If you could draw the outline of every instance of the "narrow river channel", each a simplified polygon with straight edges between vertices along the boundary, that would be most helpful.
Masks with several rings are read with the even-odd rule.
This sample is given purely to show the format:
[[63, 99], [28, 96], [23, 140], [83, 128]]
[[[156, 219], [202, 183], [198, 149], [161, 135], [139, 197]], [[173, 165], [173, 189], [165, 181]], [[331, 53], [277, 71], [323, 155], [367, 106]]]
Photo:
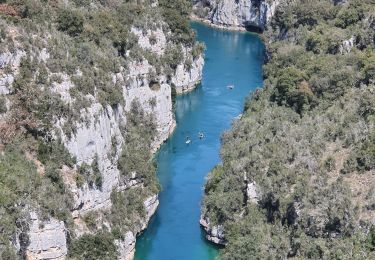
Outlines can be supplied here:
[[[198, 39], [206, 44], [205, 63], [202, 83], [197, 89], [188, 94], [177, 97], [175, 114], [177, 125], [175, 132], [161, 148], [156, 157], [158, 166], [158, 177], [162, 187], [160, 195], [160, 206], [145, 232], [138, 239], [136, 246], [136, 260], [197, 260], [214, 259], [218, 252], [217, 248], [204, 239], [204, 234], [199, 225], [200, 207], [206, 175], [214, 166], [220, 162], [220, 135], [229, 128], [233, 119], [242, 112], [245, 98], [258, 87], [262, 87], [262, 65], [264, 58], [264, 46], [259, 37], [252, 33], [230, 32], [211, 28], [198, 23], [192, 23], [193, 27], [197, 32]], [[199, 132], [204, 132], [204, 138], [197, 137]], [[187, 137], [192, 141], [186, 145]]]

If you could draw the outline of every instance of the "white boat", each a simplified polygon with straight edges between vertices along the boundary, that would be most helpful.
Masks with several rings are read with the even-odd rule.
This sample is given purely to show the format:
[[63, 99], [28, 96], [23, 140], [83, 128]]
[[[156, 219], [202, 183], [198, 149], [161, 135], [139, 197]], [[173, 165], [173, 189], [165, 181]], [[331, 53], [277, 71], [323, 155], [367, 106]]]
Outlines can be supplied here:
[[228, 85], [227, 88], [230, 89], [234, 89], [234, 85]]
[[187, 139], [185, 143], [188, 144], [192, 141], [189, 139], [188, 140]]

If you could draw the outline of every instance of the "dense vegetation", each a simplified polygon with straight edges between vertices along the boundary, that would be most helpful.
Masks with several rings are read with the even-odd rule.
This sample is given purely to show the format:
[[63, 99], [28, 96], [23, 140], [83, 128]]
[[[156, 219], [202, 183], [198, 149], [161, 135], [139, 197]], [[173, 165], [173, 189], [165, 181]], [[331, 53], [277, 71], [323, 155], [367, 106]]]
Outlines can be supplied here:
[[[283, 259], [288, 258], [337, 259], [373, 259], [375, 255], [375, 195], [375, 156], [374, 135], [375, 112], [374, 108], [375, 92], [374, 80], [375, 73], [374, 30], [375, 6], [372, 0], [352, 0], [345, 4], [335, 4], [328, 0], [297, 0], [279, 7], [264, 36], [267, 42], [269, 60], [264, 67], [264, 88], [256, 91], [247, 101], [242, 118], [234, 123], [232, 129], [223, 135], [221, 155], [223, 163], [211, 171], [205, 189], [203, 215], [214, 225], [223, 225], [226, 245], [220, 254], [220, 259]], [[246, 192], [249, 183], [256, 186], [257, 202]]]
[[[116, 110], [125, 105], [123, 86], [130, 87], [132, 83], [127, 77], [130, 65], [146, 61], [156, 70], [149, 72], [148, 79], [154, 85], [158, 85], [158, 76], [166, 75], [167, 79], [173, 75], [178, 64], [192, 62], [181, 54], [182, 47], [191, 50], [191, 58], [195, 59], [201, 54], [202, 46], [196, 43], [194, 32], [190, 29], [187, 17], [190, 12], [191, 4], [189, 0], [167, 1], [160, 0], [158, 6], [153, 0], [97, 1], [76, 0], [64, 1], [18, 0], [1, 0], [0, 5], [0, 35], [1, 71], [5, 76], [15, 75], [15, 80], [9, 88], [10, 93], [0, 95], [0, 259], [14, 259], [28, 247], [29, 212], [34, 210], [42, 220], [54, 218], [64, 221], [68, 229], [70, 256], [79, 259], [112, 259], [117, 256], [115, 239], [121, 240], [127, 231], [138, 232], [143, 228], [145, 216], [144, 199], [158, 192], [159, 188], [155, 174], [156, 168], [150, 153], [151, 145], [157, 133], [155, 118], [143, 110], [136, 101], [132, 105], [121, 133], [125, 140], [120, 155], [114, 147], [112, 158], [120, 157], [118, 164], [123, 184], [133, 178], [140, 182], [135, 188], [112, 192], [111, 201], [114, 206], [108, 211], [92, 212], [82, 217], [91, 233], [77, 238], [74, 232], [74, 226], [70, 212], [73, 208], [73, 198], [64, 180], [64, 175], [70, 174], [78, 188], [102, 189], [103, 179], [97, 156], [90, 164], [76, 162], [65, 148], [60, 139], [62, 132], [69, 139], [75, 134], [78, 124], [89, 123], [87, 119], [80, 115], [94, 103], [102, 104], [102, 114], [110, 109]], [[148, 49], [139, 48], [137, 36], [131, 31], [135, 28], [145, 32], [161, 29], [168, 39], [164, 55], [157, 55]], [[20, 67], [16, 68], [6, 64], [6, 55], [18, 56], [22, 55]], [[16, 252], [15, 241], [20, 238], [21, 252]], [[56, 89], [66, 89], [65, 95], [60, 95]], [[115, 74], [123, 74], [119, 77], [114, 80]], [[155, 35], [149, 42], [155, 43]], [[113, 140], [115, 148], [117, 143]]]

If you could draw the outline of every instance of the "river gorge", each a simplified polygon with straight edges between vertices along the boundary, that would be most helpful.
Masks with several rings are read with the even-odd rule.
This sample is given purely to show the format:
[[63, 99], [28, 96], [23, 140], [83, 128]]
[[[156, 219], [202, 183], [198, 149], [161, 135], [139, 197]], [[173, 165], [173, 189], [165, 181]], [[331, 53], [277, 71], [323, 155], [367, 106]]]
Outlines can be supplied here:
[[[155, 215], [151, 220], [147, 229], [137, 240], [135, 258], [139, 260], [146, 259], [213, 259], [218, 253], [217, 248], [205, 239], [205, 233], [199, 224], [200, 214], [200, 207], [205, 177], [212, 168], [220, 162], [220, 135], [230, 127], [232, 121], [242, 112], [245, 99], [255, 89], [262, 86], [262, 67], [265, 52], [264, 45], [256, 34], [241, 32], [233, 32], [215, 29], [199, 23], [193, 23], [192, 27], [197, 31], [198, 40], [206, 44], [205, 60], [202, 83], [194, 90], [188, 94], [177, 96], [175, 106], [175, 115], [177, 126], [173, 134], [160, 149], [156, 156], [158, 167], [158, 176], [162, 190], [159, 195], [160, 205]], [[204, 133], [204, 139], [198, 136], [199, 132]], [[191, 140], [190, 144], [185, 144], [187, 139]]]
[[375, 259], [375, 0], [199, 0], [53, 1], [32, 0], [24, 1], [4, 0], [0, 5], [0, 259], [54, 260], [77, 259], [166, 260], [204, 259]]

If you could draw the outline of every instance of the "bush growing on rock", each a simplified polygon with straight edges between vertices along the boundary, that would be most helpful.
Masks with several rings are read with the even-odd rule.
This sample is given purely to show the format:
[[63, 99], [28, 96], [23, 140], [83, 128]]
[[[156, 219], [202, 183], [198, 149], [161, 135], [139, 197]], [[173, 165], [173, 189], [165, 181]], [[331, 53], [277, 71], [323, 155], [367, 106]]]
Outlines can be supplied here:
[[188, 18], [192, 10], [192, 5], [191, 1], [185, 0], [170, 1], [166, 0], [160, 0], [159, 3], [163, 9], [163, 14], [166, 21], [174, 34], [174, 41], [181, 42], [192, 45], [194, 42], [195, 33], [190, 29]]
[[118, 167], [121, 173], [124, 178], [131, 178], [132, 174], [133, 174], [152, 190], [156, 192], [158, 190], [155, 172], [156, 174], [156, 167], [154, 162], [150, 153], [151, 147], [156, 129], [155, 120], [152, 115], [145, 113], [141, 107], [139, 101], [135, 99], [131, 104], [131, 109], [128, 114], [126, 128], [122, 130], [124, 131], [125, 142], [118, 163]]
[[78, 240], [73, 241], [70, 247], [69, 256], [75, 259], [116, 259], [117, 257], [116, 245], [114, 244], [114, 240], [113, 235], [109, 232], [102, 231], [94, 235], [92, 234], [86, 234], [82, 235]]
[[[121, 192], [113, 191], [111, 195], [111, 201], [115, 207], [112, 207], [109, 218], [111, 222], [113, 230], [120, 231], [120, 234], [125, 234], [126, 231], [130, 230], [136, 233], [142, 226], [142, 222], [146, 215], [146, 211], [143, 202], [143, 200], [146, 194], [141, 188], [135, 188]], [[125, 215], [128, 218], [124, 218]]]
[[83, 27], [84, 19], [81, 13], [77, 10], [70, 10], [62, 9], [58, 14], [57, 21], [58, 25], [58, 29], [65, 32], [71, 36], [77, 36], [83, 31]]

